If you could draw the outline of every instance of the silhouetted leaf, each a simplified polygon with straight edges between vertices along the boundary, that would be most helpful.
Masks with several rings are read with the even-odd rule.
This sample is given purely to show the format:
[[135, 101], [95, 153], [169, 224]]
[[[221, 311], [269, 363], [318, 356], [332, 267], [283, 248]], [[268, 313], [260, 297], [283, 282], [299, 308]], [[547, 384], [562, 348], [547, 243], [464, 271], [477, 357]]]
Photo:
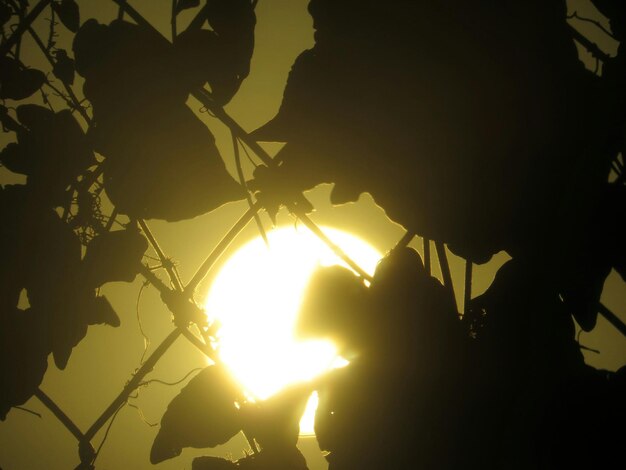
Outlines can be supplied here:
[[242, 417], [246, 428], [265, 451], [272, 451], [279, 452], [296, 445], [300, 431], [299, 424], [306, 407], [307, 402], [312, 390], [309, 384], [299, 384], [288, 387], [262, 402], [242, 405]]
[[62, 23], [71, 31], [75, 33], [77, 32], [80, 26], [80, 18], [79, 7], [75, 0], [62, 0], [59, 2], [53, 1], [52, 5]]
[[227, 172], [219, 154], [212, 135], [206, 127], [186, 106], [165, 108], [162, 112], [143, 115], [133, 122], [115, 120], [93, 129], [93, 137], [99, 151], [108, 158], [104, 176], [105, 188], [108, 196], [120, 212], [138, 218], [157, 218], [172, 221], [190, 218], [215, 209], [227, 202], [243, 198], [244, 191]]
[[22, 405], [35, 393], [41, 382], [47, 368], [47, 357], [49, 353], [49, 343], [46, 333], [46, 326], [41, 317], [31, 309], [24, 311], [16, 309], [12, 311], [4, 311], [0, 318], [0, 384], [0, 420], [4, 421], [11, 407]]
[[231, 470], [237, 468], [236, 464], [228, 460], [216, 457], [206, 456], [194, 458], [192, 465], [192, 470]]
[[32, 131], [45, 132], [48, 127], [54, 119], [55, 113], [48, 108], [34, 104], [25, 104], [17, 107], [15, 112], [20, 123], [28, 129]]
[[4, 106], [0, 104], [0, 123], [2, 123], [2, 127], [4, 132], [12, 131], [16, 131], [20, 130], [21, 126], [8, 114], [8, 109]]
[[256, 19], [252, 3], [247, 0], [237, 0], [229, 1], [219, 0], [208, 4], [206, 8], [208, 20], [214, 30], [188, 29], [179, 35], [175, 44], [183, 80], [187, 81], [193, 87], [200, 86], [206, 82], [210, 84], [213, 99], [220, 105], [228, 103], [238, 90], [243, 80], [248, 76], [251, 57], [254, 46], [254, 31]]
[[28, 184], [34, 192], [44, 195], [50, 205], [55, 206], [63, 204], [66, 187], [73, 182], [75, 178], [89, 167], [95, 163], [95, 158], [85, 135], [70, 110], [63, 110], [55, 114], [42, 106], [32, 105], [21, 105], [17, 109], [17, 114], [25, 129], [18, 130], [18, 143], [21, 155], [25, 162], [23, 167], [28, 169]]
[[182, 11], [193, 8], [197, 7], [200, 3], [199, 0], [178, 0], [176, 6], [175, 13], [178, 14]]
[[18, 61], [9, 57], [0, 57], [0, 99], [7, 99], [20, 100], [30, 96], [38, 90], [45, 82], [46, 78], [44, 73], [38, 70], [23, 67]]
[[87, 313], [91, 316], [90, 321], [89, 320], [90, 325], [99, 324], [105, 324], [114, 327], [120, 327], [120, 319], [108, 300], [105, 296], [95, 296], [92, 303]]
[[74, 83], [75, 68], [75, 64], [73, 59], [69, 58], [65, 50], [60, 49], [55, 53], [56, 62], [53, 68], [53, 72], [55, 76], [65, 83], [70, 85]]
[[174, 457], [180, 454], [183, 447], [192, 447], [196, 448], [213, 447], [227, 442], [241, 429], [241, 425], [238, 409], [235, 403], [241, 393], [227, 371], [222, 366], [211, 366], [206, 368], [190, 381], [172, 401], [169, 405], [161, 421], [161, 427], [156, 437], [151, 450], [150, 461], [155, 464]]
[[13, 14], [13, 12], [9, 5], [5, 3], [0, 3], [0, 27], [4, 26], [5, 23], [10, 19]]
[[26, 175], [30, 173], [32, 169], [30, 168], [28, 159], [23, 155], [20, 146], [16, 143], [9, 143], [2, 151], [0, 154], [0, 163], [9, 170], [15, 173]]
[[132, 282], [138, 274], [142, 257], [148, 247], [148, 243], [144, 236], [135, 229], [127, 229], [100, 234], [92, 239], [89, 244], [83, 261], [84, 271], [88, 284], [94, 287], [98, 287], [107, 282], [119, 281]]
[[104, 176], [107, 195], [121, 213], [138, 218], [159, 218], [173, 221], [190, 218], [212, 210], [227, 202], [243, 198], [245, 193], [227, 172], [217, 149], [213, 135], [185, 104], [190, 89], [184, 80], [173, 79], [179, 70], [176, 52], [172, 44], [148, 29], [121, 21], [115, 21], [107, 28], [89, 20], [80, 29], [74, 40], [74, 51], [78, 71], [85, 76], [85, 95], [92, 103], [97, 124], [90, 131], [96, 150], [107, 158]]

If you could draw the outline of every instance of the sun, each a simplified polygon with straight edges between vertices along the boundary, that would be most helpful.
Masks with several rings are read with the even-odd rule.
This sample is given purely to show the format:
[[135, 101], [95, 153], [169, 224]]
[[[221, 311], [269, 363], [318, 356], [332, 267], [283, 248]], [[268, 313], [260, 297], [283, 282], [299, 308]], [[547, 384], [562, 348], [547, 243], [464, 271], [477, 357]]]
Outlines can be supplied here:
[[[269, 249], [260, 237], [247, 243], [228, 259], [215, 278], [208, 293], [206, 307], [210, 319], [219, 321], [221, 325], [219, 333], [219, 353], [222, 360], [254, 398], [265, 399], [290, 384], [311, 379], [342, 362], [333, 344], [326, 341], [299, 342], [294, 338], [293, 331], [302, 296], [311, 274], [317, 266], [344, 264], [329, 248], [306, 228], [284, 227], [268, 232]], [[321, 227], [326, 234], [368, 273], [372, 274], [381, 256], [380, 252], [359, 237], [328, 227]], [[312, 434], [315, 397], [312, 397], [301, 423], [301, 434]]]

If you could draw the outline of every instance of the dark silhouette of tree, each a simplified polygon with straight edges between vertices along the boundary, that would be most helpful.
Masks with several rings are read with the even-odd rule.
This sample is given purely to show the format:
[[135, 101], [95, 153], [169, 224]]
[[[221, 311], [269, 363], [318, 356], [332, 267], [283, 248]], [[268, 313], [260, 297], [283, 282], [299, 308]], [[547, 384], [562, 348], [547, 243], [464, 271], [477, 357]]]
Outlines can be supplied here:
[[[112, 421], [170, 346], [182, 335], [215, 362], [192, 378], [166, 408], [149, 459], [155, 464], [179, 455], [185, 447], [207, 448], [223, 444], [242, 431], [250, 444], [250, 454], [236, 461], [203, 456], [194, 461], [193, 470], [246, 469], [307, 469], [306, 461], [296, 446], [299, 420], [311, 391], [320, 393], [315, 432], [332, 470], [396, 468], [610, 468], [620, 465], [624, 431], [613, 431], [625, 418], [626, 373], [597, 370], [585, 364], [575, 336], [574, 318], [585, 332], [594, 329], [599, 312], [626, 335], [626, 326], [599, 301], [605, 280], [613, 269], [626, 281], [626, 233], [619, 219], [626, 206], [624, 160], [626, 153], [626, 8], [621, 0], [592, 0], [598, 11], [609, 19], [610, 31], [593, 24], [620, 43], [616, 56], [610, 56], [570, 25], [563, 0], [420, 2], [416, 1], [310, 0], [316, 43], [294, 61], [277, 117], [249, 135], [223, 110], [249, 74], [254, 47], [255, 0], [173, 0], [170, 39], [164, 37], [124, 0], [115, 0], [120, 15], [109, 24], [82, 18], [76, 0], [0, 1], [0, 124], [14, 139], [0, 152], [0, 163], [11, 172], [25, 176], [25, 183], [0, 186], [0, 419], [36, 395], [77, 438], [81, 470], [93, 469], [100, 449], [91, 445], [97, 432]], [[214, 345], [219, 325], [210, 323], [194, 299], [194, 290], [239, 231], [262, 209], [272, 217], [284, 205], [353, 268], [327, 267], [314, 274], [299, 317], [299, 334], [332, 339], [351, 364], [259, 402], [249, 400], [221, 362]], [[173, 317], [174, 329], [145, 361], [88, 430], [82, 431], [40, 388], [50, 353], [61, 370], [93, 324], [120, 325], [120, 318], [98, 288], [109, 282], [132, 282], [139, 273], [157, 289]], [[366, 274], [321, 232], [307, 214], [314, 208], [301, 193], [321, 183], [334, 183], [330, 202], [342, 205], [366, 192], [408, 233], [380, 262], [373, 277]], [[245, 197], [250, 207], [185, 285], [148, 227], [146, 219], [173, 221], [193, 218]], [[240, 182], [230, 177], [211, 132], [186, 104], [190, 94], [231, 130]], [[484, 294], [471, 297], [472, 264], [485, 262], [502, 249], [511, 256]], [[458, 314], [445, 247], [467, 260], [464, 313]], [[25, 64], [20, 53], [22, 36], [29, 34], [49, 62], [51, 75]], [[251, 181], [245, 181], [237, 153], [242, 142], [262, 161]], [[32, 28], [44, 10], [52, 15], [47, 43]], [[431, 275], [430, 241], [435, 241], [444, 284]], [[56, 27], [73, 35], [72, 51], [55, 47]], [[257, 144], [261, 140], [287, 143], [274, 160]], [[594, 56], [597, 70], [587, 70], [580, 61], [576, 43]], [[179, 33], [177, 15], [192, 8], [196, 17]], [[424, 239], [424, 260], [407, 244], [417, 235]], [[145, 260], [150, 247], [160, 263], [151, 268]], [[64, 107], [57, 111], [47, 96], [53, 91]], [[72, 88], [78, 78], [83, 81], [82, 100]], [[110, 212], [102, 201], [104, 195], [114, 204]], [[18, 306], [24, 292], [30, 307]], [[154, 272], [163, 269], [169, 285]]]

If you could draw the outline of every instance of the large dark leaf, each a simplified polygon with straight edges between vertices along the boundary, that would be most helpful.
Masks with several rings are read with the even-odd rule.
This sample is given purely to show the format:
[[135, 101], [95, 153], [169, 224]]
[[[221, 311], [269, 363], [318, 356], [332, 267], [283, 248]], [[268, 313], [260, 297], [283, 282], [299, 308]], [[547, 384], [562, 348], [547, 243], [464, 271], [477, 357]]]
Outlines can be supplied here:
[[28, 129], [32, 131], [45, 132], [46, 130], [51, 124], [56, 114], [48, 108], [34, 104], [25, 104], [17, 107], [16, 110], [16, 114], [19, 122]]
[[211, 87], [212, 97], [218, 104], [223, 105], [230, 101], [238, 90], [243, 80], [248, 76], [251, 57], [254, 46], [254, 31], [256, 20], [252, 3], [247, 0], [226, 1], [220, 0], [207, 4], [208, 20], [212, 27], [212, 31], [197, 29], [186, 30], [177, 38], [176, 47], [182, 79], [192, 87], [197, 87], [208, 81]]
[[174, 46], [147, 28], [116, 20], [108, 27], [89, 20], [80, 29], [74, 40], [74, 51], [78, 72], [86, 77], [84, 93], [92, 103], [97, 124], [91, 131], [96, 150], [107, 158], [104, 177], [107, 194], [120, 212], [136, 218], [158, 218], [174, 221], [193, 217], [210, 211], [227, 202], [243, 198], [244, 192], [228, 173], [216, 147], [213, 135], [185, 104], [189, 91], [189, 84], [180, 78], [182, 74]]
[[[455, 8], [445, 9], [433, 3], [401, 2], [392, 8], [380, 8], [380, 3], [311, 1], [316, 46], [300, 56], [290, 76], [276, 123], [264, 133], [280, 140], [290, 139], [282, 152], [284, 178], [307, 188], [323, 182], [336, 182], [338, 200], [354, 199], [367, 191], [391, 218], [413, 232], [447, 242], [455, 252], [474, 261], [486, 262], [492, 254], [553, 235], [560, 203], [587, 189], [572, 187], [572, 178], [561, 179], [563, 169], [576, 167], [591, 188], [608, 177], [600, 171], [607, 160], [588, 158], [585, 150], [602, 141], [615, 123], [605, 122], [617, 115], [621, 103], [611, 98], [599, 102], [597, 85], [581, 66], [566, 23], [564, 2], [529, 1], [522, 12], [503, 1], [495, 7], [477, 2], [455, 2]], [[519, 14], [535, 24], [533, 38], [527, 38]], [[606, 106], [609, 112], [594, 113], [595, 106]], [[571, 107], [571, 92], [582, 98]], [[519, 37], [527, 39], [521, 48]], [[441, 57], [447, 57], [442, 68]]]
[[227, 371], [221, 366], [211, 366], [206, 368], [189, 382], [173, 400], [169, 405], [161, 421], [161, 427], [152, 447], [150, 457], [151, 462], [155, 464], [174, 457], [180, 455], [183, 447], [192, 447], [197, 448], [214, 447], [230, 440], [241, 428], [239, 413], [236, 403], [240, 392]]
[[0, 163], [9, 170], [15, 173], [26, 175], [30, 173], [32, 169], [29, 165], [29, 161], [22, 153], [20, 146], [16, 143], [9, 143], [0, 153]]
[[0, 99], [7, 99], [20, 100], [28, 97], [40, 89], [46, 80], [45, 74], [39, 70], [26, 68], [21, 65], [18, 61], [9, 57], [0, 57]]
[[47, 368], [47, 357], [49, 353], [49, 343], [45, 326], [40, 317], [31, 309], [25, 311], [17, 310], [11, 312], [5, 311], [0, 317], [0, 384], [0, 420], [4, 420], [10, 408], [25, 403], [38, 389]]
[[140, 115], [133, 121], [113, 120], [94, 129], [93, 134], [99, 152], [108, 157], [104, 177], [106, 193], [120, 212], [138, 218], [156, 218], [174, 221], [193, 217], [211, 211], [230, 201], [241, 199], [244, 195], [243, 190], [228, 173], [218, 152], [213, 136], [203, 123], [184, 105], [168, 107], [157, 113]]
[[107, 282], [119, 281], [132, 282], [138, 274], [142, 257], [148, 246], [147, 239], [135, 229], [114, 231], [101, 234], [92, 239], [89, 244], [83, 262], [86, 282], [93, 287], [97, 287]]
[[53, 1], [52, 5], [59, 18], [63, 24], [65, 26], [71, 31], [75, 33], [78, 31], [80, 24], [80, 16], [79, 7], [75, 0], [62, 0], [58, 3]]
[[24, 128], [18, 130], [18, 138], [19, 150], [23, 163], [22, 167], [28, 170], [28, 184], [32, 191], [36, 192], [52, 206], [61, 205], [66, 187], [73, 182], [75, 178], [95, 162], [95, 158], [83, 132], [70, 110], [63, 110], [55, 114], [46, 108], [36, 105], [31, 104], [18, 106], [17, 115]]

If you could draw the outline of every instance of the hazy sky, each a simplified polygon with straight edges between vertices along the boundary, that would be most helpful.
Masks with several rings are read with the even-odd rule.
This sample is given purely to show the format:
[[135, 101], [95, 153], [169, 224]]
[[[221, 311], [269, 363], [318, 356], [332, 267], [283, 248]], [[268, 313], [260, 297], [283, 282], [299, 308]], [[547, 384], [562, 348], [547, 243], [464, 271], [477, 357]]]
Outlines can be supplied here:
[[[75, 348], [66, 371], [58, 371], [51, 360], [42, 387], [84, 431], [119, 392], [138, 366], [143, 350], [143, 341], [136, 319], [136, 301], [142, 282], [139, 278], [134, 284], [107, 284], [102, 291], [111, 301], [122, 321], [118, 329], [102, 326], [90, 327], [87, 337]], [[259, 0], [257, 10], [256, 46], [249, 77], [226, 110], [246, 129], [252, 130], [269, 120], [277, 111], [289, 69], [298, 53], [313, 45], [312, 21], [307, 12], [308, 0]], [[0, 467], [4, 470], [19, 470], [35, 468], [62, 469], [73, 468], [78, 463], [75, 440], [35, 398], [24, 406], [43, 414], [41, 419], [17, 410], [10, 412], [6, 421], [0, 424]], [[150, 224], [166, 253], [177, 261], [183, 279], [189, 280], [202, 260], [247, 207], [244, 202], [227, 205], [214, 212], [192, 220], [174, 223], [154, 222]], [[362, 237], [383, 252], [391, 248], [404, 232], [401, 227], [389, 221], [367, 195], [357, 203], [333, 208], [328, 201], [328, 187], [323, 187], [309, 194], [317, 209], [314, 218], [316, 222], [352, 232]], [[143, 469], [154, 468], [149, 462], [149, 450], [158, 428], [147, 426], [136, 409], [125, 407], [119, 414], [97, 463], [97, 469]], [[600, 350], [601, 354], [586, 354], [587, 360], [594, 366], [613, 369], [626, 363], [626, 340], [600, 318], [595, 332], [581, 335], [581, 344]], [[205, 365], [204, 357], [184, 340], [179, 340], [160, 362], [151, 377], [171, 381], [178, 380], [193, 368]], [[154, 348], [172, 329], [170, 317], [154, 289], [146, 288], [140, 302], [143, 327]], [[180, 388], [155, 384], [141, 390], [132, 403], [140, 408], [146, 421], [153, 423], [159, 421], [166, 406]], [[129, 2], [161, 31], [169, 31], [169, 14], [171, 2], [166, 0], [137, 0]], [[82, 22], [93, 16], [105, 24], [116, 16], [116, 7], [108, 0], [79, 0]], [[603, 301], [621, 317], [626, 319], [625, 285], [614, 273], [609, 279]], [[201, 116], [215, 134], [229, 168], [233, 172], [229, 135], [225, 128], [205, 113]], [[507, 257], [500, 255], [487, 265], [476, 268], [475, 293], [482, 291], [490, 284], [494, 271]], [[191, 458], [208, 452], [185, 450], [181, 457], [160, 464], [155, 468], [166, 469], [191, 468]], [[301, 444], [312, 470], [324, 468], [315, 441], [310, 439]], [[23, 46], [24, 62], [47, 70], [41, 57], [32, 43], [26, 41]], [[451, 262], [457, 295], [461, 295], [463, 280], [463, 261], [452, 257]], [[245, 442], [236, 437], [229, 445], [217, 450], [217, 454], [241, 457]], [[257, 235], [252, 223], [238, 239], [238, 245]], [[0, 182], [5, 183], [14, 180], [4, 169], [0, 169]], [[63, 35], [59, 39], [61, 47], [71, 50], [69, 38]], [[282, 212], [278, 222], [284, 224], [294, 223], [291, 218]], [[210, 277], [199, 288], [198, 301], [206, 291]], [[576, 9], [585, 8], [586, 1], [571, 2]], [[102, 431], [93, 441], [96, 447], [104, 435]], [[201, 107], [191, 99], [189, 105], [196, 110]], [[183, 15], [180, 22], [184, 25], [190, 16]], [[37, 29], [45, 28], [45, 22], [38, 21]]]

